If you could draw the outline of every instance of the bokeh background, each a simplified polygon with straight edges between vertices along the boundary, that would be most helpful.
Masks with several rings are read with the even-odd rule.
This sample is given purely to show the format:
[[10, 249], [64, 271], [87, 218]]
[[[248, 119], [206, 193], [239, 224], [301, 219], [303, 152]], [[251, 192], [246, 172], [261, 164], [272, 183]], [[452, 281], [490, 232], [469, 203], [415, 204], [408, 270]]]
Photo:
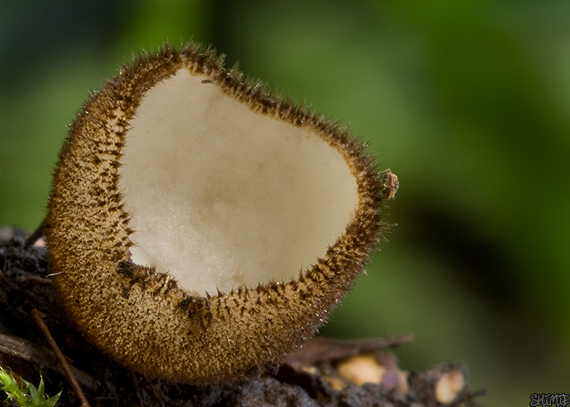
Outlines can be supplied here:
[[532, 392], [568, 393], [570, 380], [570, 156], [570, 3], [566, 0], [537, 1], [523, 0], [399, 0], [355, 1], [313, 0], [277, 2], [262, 1], [102, 0], [1, 1], [0, 6], [0, 224], [34, 229], [44, 216], [52, 170], [68, 126], [89, 91], [97, 89], [140, 49], [154, 49], [168, 39], [176, 45], [190, 40], [211, 43], [244, 71], [344, 122], [371, 145], [382, 165], [398, 175], [402, 186], [386, 213], [391, 224], [369, 269], [320, 333], [341, 338], [362, 338], [413, 332], [416, 341], [396, 351], [403, 369], [425, 369], [442, 362], [462, 359], [469, 367], [471, 388], [489, 391], [480, 403], [485, 406], [527, 406]]

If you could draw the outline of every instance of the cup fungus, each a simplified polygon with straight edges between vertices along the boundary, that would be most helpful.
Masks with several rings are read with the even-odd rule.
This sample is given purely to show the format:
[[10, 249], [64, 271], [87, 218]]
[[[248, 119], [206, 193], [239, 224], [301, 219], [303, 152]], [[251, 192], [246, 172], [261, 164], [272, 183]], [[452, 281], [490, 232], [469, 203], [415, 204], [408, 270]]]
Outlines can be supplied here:
[[45, 227], [55, 285], [69, 316], [87, 339], [122, 364], [148, 376], [195, 384], [207, 384], [233, 380], [283, 360], [292, 350], [314, 334], [362, 270], [383, 226], [379, 212], [380, 202], [392, 196], [398, 183], [390, 172], [378, 173], [362, 145], [340, 126], [264, 90], [260, 83], [246, 80], [240, 72], [223, 68], [221, 58], [192, 44], [179, 51], [166, 46], [126, 67], [86, 102], [71, 127], [55, 171]]

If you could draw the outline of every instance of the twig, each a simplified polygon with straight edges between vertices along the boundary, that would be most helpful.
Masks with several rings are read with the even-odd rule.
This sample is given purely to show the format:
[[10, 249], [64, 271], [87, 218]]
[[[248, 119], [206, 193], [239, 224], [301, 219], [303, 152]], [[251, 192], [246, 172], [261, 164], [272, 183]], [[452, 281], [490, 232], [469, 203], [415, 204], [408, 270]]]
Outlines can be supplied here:
[[48, 278], [43, 277], [33, 274], [23, 274], [25, 275], [21, 275], [18, 279], [20, 283], [26, 282], [30, 281], [35, 283], [47, 285], [51, 285], [52, 284], [52, 280]]
[[[52, 353], [39, 348], [29, 341], [19, 338], [0, 333], [0, 353], [14, 357], [37, 365], [41, 368], [49, 369], [57, 372], [61, 374], [65, 374], [65, 372], [59, 364], [57, 364], [57, 360]], [[97, 389], [97, 384], [94, 378], [86, 373], [72, 366], [70, 367], [74, 375], [81, 384], [93, 390]]]
[[137, 378], [135, 374], [133, 372], [132, 376], [133, 382], [135, 386], [135, 393], [138, 399], [140, 406], [140, 407], [144, 407], [144, 402], [141, 388]]
[[65, 358], [41, 317], [38, 311], [34, 308], [31, 312], [34, 319], [40, 328], [65, 372], [68, 381], [81, 403], [81, 407], [90, 407], [88, 402], [72, 372]]
[[487, 390], [478, 390], [480, 391], [468, 392], [466, 393], [463, 399], [463, 401], [467, 402], [468, 403], [470, 407], [479, 407], [479, 405], [475, 400], [475, 398], [483, 396], [487, 394]]
[[44, 217], [44, 219], [40, 225], [25, 241], [24, 247], [27, 249], [28, 248], [33, 245], [36, 241], [44, 235], [44, 233], [46, 225], [46, 220]]
[[373, 352], [382, 349], [400, 346], [413, 340], [413, 335], [408, 334], [385, 338], [345, 341], [320, 337], [314, 338], [305, 344], [286, 360], [289, 363], [297, 363], [312, 364], [324, 361], [332, 361], [356, 355], [363, 352]]

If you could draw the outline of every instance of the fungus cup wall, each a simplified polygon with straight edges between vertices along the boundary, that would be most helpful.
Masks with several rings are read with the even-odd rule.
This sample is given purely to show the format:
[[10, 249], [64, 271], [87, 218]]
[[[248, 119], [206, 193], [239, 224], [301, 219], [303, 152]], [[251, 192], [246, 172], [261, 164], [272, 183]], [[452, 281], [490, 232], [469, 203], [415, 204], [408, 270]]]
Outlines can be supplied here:
[[[150, 376], [198, 384], [235, 380], [270, 363], [278, 362], [315, 332], [361, 272], [382, 228], [379, 206], [384, 198], [391, 196], [395, 188], [385, 185], [362, 146], [344, 129], [264, 91], [259, 86], [243, 80], [240, 72], [224, 70], [221, 59], [191, 44], [180, 52], [167, 47], [155, 54], [149, 54], [123, 70], [87, 102], [74, 123], [60, 155], [49, 203], [46, 233], [57, 290], [73, 321], [89, 340], [124, 365]], [[198, 166], [200, 154], [189, 160], [190, 170], [211, 174], [218, 167], [226, 184], [247, 171], [249, 166], [262, 161], [276, 170], [247, 180], [248, 184], [261, 178], [254, 188], [208, 188], [204, 179], [191, 183], [180, 202], [213, 191], [238, 194], [236, 210], [254, 201], [251, 196], [262, 194], [259, 186], [268, 183], [263, 177], [291, 177], [284, 182], [293, 186], [293, 202], [302, 209], [277, 221], [291, 200], [285, 198], [259, 207], [249, 214], [251, 220], [261, 219], [261, 225], [280, 224], [282, 240], [293, 240], [297, 236], [317, 243], [292, 245], [295, 255], [287, 262], [280, 257], [290, 249], [277, 239], [274, 246], [262, 245], [266, 260], [252, 259], [248, 253], [236, 267], [266, 269], [275, 272], [256, 280], [245, 278], [219, 283], [228, 293], [207, 294], [217, 283], [207, 282], [195, 289], [191, 282], [200, 275], [184, 280], [159, 257], [154, 257], [152, 239], [135, 246], [139, 231], [157, 228], [135, 223], [149, 207], [135, 202], [157, 199], [158, 204], [151, 213], [168, 201], [160, 176], [150, 180], [161, 187], [156, 197], [142, 189], [137, 191], [137, 179], [150, 177], [153, 165], [130, 166], [129, 155], [135, 162], [147, 156], [150, 164], [162, 154], [131, 154], [129, 140], [141, 137], [140, 129], [146, 129], [145, 97], [187, 75], [196, 85], [245, 108], [227, 128], [233, 131], [247, 114], [258, 115], [269, 127], [290, 128], [289, 136], [275, 142], [271, 157], [266, 157], [270, 142], [249, 160], [249, 165], [233, 172], [230, 162], [240, 160], [244, 154], [236, 140], [252, 131], [240, 131], [233, 142], [237, 148], [224, 147], [223, 166]], [[225, 232], [239, 232], [234, 245], [256, 235], [258, 226], [247, 229], [251, 223], [246, 215]], [[203, 141], [215, 141], [209, 127], [182, 148], [181, 152]], [[201, 208], [182, 222], [203, 221], [200, 213], [211, 209], [215, 199], [206, 199]], [[181, 262], [202, 263], [202, 267], [211, 268], [206, 258], [185, 257]], [[297, 167], [292, 160], [308, 152], [309, 160]], [[215, 110], [215, 106], [206, 106], [194, 122]], [[188, 126], [187, 122], [167, 121], [169, 126]], [[285, 273], [274, 265], [288, 262]], [[219, 231], [229, 224], [229, 218], [220, 223]], [[267, 242], [276, 234], [269, 229]], [[138, 201], [128, 199], [140, 192]], [[198, 243], [195, 253], [204, 254]], [[174, 189], [187, 188], [174, 182]], [[387, 181], [395, 180], [389, 171]], [[310, 144], [317, 147], [297, 149]], [[301, 214], [301, 222], [293, 222]], [[204, 125], [196, 122], [194, 129]], [[273, 187], [278, 192], [285, 187]]]

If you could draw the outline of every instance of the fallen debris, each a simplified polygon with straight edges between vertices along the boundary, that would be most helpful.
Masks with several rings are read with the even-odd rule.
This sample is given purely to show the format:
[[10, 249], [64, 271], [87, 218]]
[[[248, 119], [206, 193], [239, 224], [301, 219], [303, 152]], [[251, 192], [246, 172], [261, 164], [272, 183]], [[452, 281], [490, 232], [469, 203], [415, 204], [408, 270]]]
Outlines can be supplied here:
[[[363, 406], [388, 406], [395, 407], [476, 406], [475, 395], [468, 390], [466, 368], [460, 363], [443, 364], [425, 372], [404, 371], [400, 369], [396, 357], [388, 349], [411, 342], [411, 335], [396, 336], [391, 338], [348, 342], [321, 338], [315, 338], [300, 349], [281, 366], [265, 373], [258, 373], [247, 380], [224, 385], [198, 387], [149, 380], [120, 366], [89, 344], [72, 327], [61, 308], [50, 284], [46, 246], [40, 241], [26, 245], [26, 234], [19, 230], [0, 228], [0, 323], [0, 366], [10, 369], [25, 380], [37, 383], [42, 372], [47, 394], [55, 394], [63, 389], [57, 407], [84, 405], [88, 399], [90, 406], [198, 406], [332, 406], [352, 407]], [[66, 381], [64, 370], [37, 325], [33, 315], [34, 308], [47, 327], [70, 368], [69, 373], [83, 389], [85, 400], [80, 400]], [[6, 405], [4, 399], [0, 393], [0, 405]]]

